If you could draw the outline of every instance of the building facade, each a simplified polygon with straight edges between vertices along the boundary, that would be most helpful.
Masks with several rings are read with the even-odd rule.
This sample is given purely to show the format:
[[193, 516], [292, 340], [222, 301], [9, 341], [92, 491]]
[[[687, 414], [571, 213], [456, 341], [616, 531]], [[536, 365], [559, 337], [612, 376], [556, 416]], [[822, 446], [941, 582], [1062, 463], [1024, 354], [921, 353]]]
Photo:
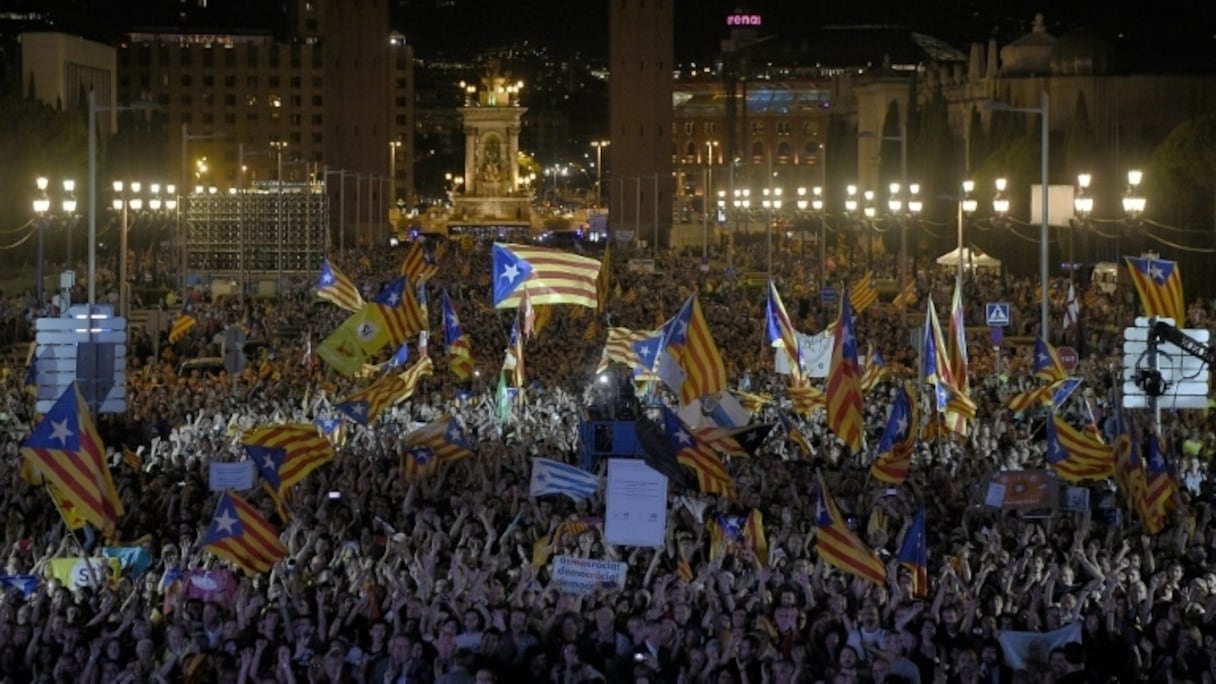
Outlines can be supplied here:
[[[118, 103], [118, 65], [116, 53], [113, 47], [75, 36], [52, 32], [27, 32], [20, 34], [22, 93], [33, 93], [37, 99], [51, 106], [67, 109], [82, 109], [87, 107], [88, 93], [94, 91], [96, 106], [110, 109]], [[112, 131], [118, 112], [109, 111], [98, 116], [101, 121], [108, 121]]]
[[285, 41], [268, 34], [131, 33], [118, 49], [118, 101], [155, 101], [168, 131], [170, 168], [181, 169], [183, 187], [216, 186], [223, 189], [281, 180], [285, 182], [324, 181], [331, 189], [331, 206], [346, 213], [337, 220], [357, 242], [387, 237], [387, 211], [398, 198], [412, 203], [414, 158], [413, 51], [400, 34], [389, 31], [386, 0], [326, 0], [294, 4], [293, 35]]

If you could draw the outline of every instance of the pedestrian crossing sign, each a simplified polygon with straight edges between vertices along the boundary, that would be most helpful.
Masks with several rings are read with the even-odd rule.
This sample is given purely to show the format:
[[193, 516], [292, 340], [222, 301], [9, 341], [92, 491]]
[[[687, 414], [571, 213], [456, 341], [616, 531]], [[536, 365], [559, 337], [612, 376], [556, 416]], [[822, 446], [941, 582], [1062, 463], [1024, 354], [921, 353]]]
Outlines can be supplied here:
[[990, 302], [986, 304], [986, 322], [989, 327], [1008, 327], [1010, 323], [1010, 311], [1009, 304], [1004, 302]]

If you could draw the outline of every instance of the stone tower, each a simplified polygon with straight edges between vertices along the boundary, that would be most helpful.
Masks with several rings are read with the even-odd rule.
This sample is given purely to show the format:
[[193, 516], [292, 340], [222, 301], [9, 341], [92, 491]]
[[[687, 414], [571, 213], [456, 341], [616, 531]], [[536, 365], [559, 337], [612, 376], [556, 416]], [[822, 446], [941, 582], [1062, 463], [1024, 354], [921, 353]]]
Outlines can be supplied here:
[[519, 106], [518, 97], [523, 82], [512, 82], [508, 74], [502, 73], [497, 63], [492, 63], [478, 86], [467, 84], [465, 104], [459, 110], [465, 133], [465, 160], [463, 192], [452, 197], [457, 215], [467, 219], [487, 219], [494, 218], [514, 220], [527, 219], [529, 212], [527, 194], [520, 189], [518, 155], [521, 120], [527, 109]]
[[612, 177], [604, 181], [609, 190], [610, 231], [635, 231], [634, 239], [667, 244], [672, 222], [674, 183], [672, 160], [672, 111], [674, 55], [674, 0], [611, 0], [609, 17], [610, 75], [609, 88], [612, 162]]

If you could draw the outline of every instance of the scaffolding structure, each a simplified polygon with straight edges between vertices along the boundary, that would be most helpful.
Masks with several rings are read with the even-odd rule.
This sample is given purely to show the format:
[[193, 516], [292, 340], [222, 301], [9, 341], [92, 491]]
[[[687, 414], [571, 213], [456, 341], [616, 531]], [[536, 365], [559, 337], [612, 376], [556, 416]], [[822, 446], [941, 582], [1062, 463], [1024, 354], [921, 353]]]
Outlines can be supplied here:
[[294, 183], [269, 181], [246, 190], [227, 193], [195, 192], [187, 198], [184, 219], [183, 258], [187, 275], [208, 277], [238, 277], [242, 283], [261, 277], [313, 273], [329, 251], [329, 204], [323, 184], [303, 182]]

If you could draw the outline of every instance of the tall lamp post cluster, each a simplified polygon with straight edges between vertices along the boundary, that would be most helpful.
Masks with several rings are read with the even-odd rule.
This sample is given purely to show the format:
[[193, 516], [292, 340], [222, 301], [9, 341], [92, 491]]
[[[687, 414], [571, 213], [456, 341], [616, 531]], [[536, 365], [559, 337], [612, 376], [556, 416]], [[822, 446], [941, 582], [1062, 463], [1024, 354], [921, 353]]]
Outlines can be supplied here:
[[[54, 217], [50, 214], [51, 200], [48, 193], [49, 179], [45, 177], [40, 177], [35, 180], [38, 194], [33, 201], [33, 208], [37, 221], [36, 228], [38, 232], [37, 255], [37, 279], [35, 285], [35, 296], [39, 309], [44, 305], [45, 258], [44, 253], [45, 233]], [[71, 223], [75, 217], [77, 202], [75, 195], [75, 180], [65, 178], [62, 182], [63, 193], [61, 218], [65, 221], [67, 228], [67, 277], [61, 282], [64, 297], [61, 306], [65, 310], [70, 301], [70, 289], [74, 284], [71, 248], [72, 238]]]
[[176, 212], [178, 202], [175, 185], [166, 185], [162, 197], [162, 186], [158, 183], [150, 183], [147, 188], [147, 202], [145, 210], [144, 185], [139, 181], [126, 182], [116, 179], [112, 184], [114, 195], [112, 199], [112, 209], [121, 216], [118, 263], [120, 315], [126, 317], [130, 311], [130, 297], [128, 251], [129, 233], [133, 216], [143, 215], [145, 211], [150, 215], [158, 215]]
[[888, 185], [889, 194], [887, 201], [888, 214], [900, 229], [900, 250], [898, 274], [901, 288], [907, 280], [907, 231], [909, 226], [923, 210], [923, 202], [919, 194], [920, 186], [916, 183], [910, 183], [905, 190], [901, 183], [893, 182]]
[[[1124, 215], [1124, 221], [1129, 224], [1136, 224], [1145, 210], [1147, 201], [1140, 191], [1143, 175], [1140, 170], [1132, 169], [1127, 172], [1127, 182], [1121, 200], [1121, 205]], [[1074, 228], [1083, 228], [1089, 225], [1089, 220], [1095, 208], [1095, 200], [1090, 191], [1092, 176], [1088, 173], [1082, 173], [1078, 175], [1074, 195], [1073, 205], [1074, 213]], [[1116, 253], [1118, 255], [1121, 245], [1122, 230], [1112, 236], [1106, 235], [1115, 239]], [[1070, 231], [1069, 256], [1070, 264], [1073, 260], [1072, 233]]]

